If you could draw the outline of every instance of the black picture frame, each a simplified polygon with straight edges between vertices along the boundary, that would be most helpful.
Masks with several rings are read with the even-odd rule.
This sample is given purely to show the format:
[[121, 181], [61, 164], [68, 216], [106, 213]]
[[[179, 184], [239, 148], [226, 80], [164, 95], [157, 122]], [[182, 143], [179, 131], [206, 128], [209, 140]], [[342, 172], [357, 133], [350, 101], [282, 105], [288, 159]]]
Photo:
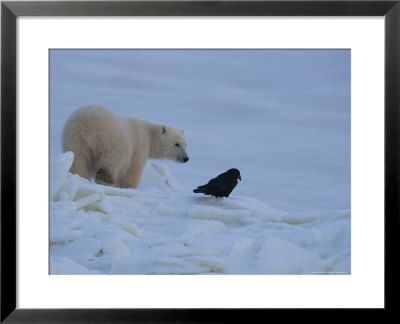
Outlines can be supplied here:
[[383, 311], [396, 309], [395, 295], [399, 281], [393, 258], [398, 256], [397, 250], [400, 225], [399, 181], [400, 149], [399, 141], [400, 107], [400, 0], [360, 1], [355, 0], [343, 1], [327, 0], [295, 1], [277, 0], [245, 1], [182, 1], [1, 1], [1, 8], [1, 322], [10, 323], [89, 323], [173, 322], [177, 323], [226, 322], [236, 321], [241, 315], [250, 316], [248, 320], [259, 318], [269, 309], [248, 310], [240, 309], [229, 310], [225, 309], [44, 309], [20, 309], [16, 307], [17, 294], [16, 271], [16, 213], [17, 209], [16, 138], [17, 134], [16, 115], [16, 50], [17, 40], [16, 19], [20, 16], [384, 16], [385, 22], [385, 185], [385, 305]]

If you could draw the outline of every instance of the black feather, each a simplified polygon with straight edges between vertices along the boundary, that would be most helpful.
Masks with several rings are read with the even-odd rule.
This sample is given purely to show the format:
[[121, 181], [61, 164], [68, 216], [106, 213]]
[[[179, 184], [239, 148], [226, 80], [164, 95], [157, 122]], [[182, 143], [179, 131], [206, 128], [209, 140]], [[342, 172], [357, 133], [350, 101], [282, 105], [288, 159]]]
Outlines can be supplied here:
[[195, 193], [202, 193], [206, 195], [209, 195], [217, 197], [229, 197], [230, 194], [236, 186], [238, 182], [237, 179], [241, 180], [241, 176], [239, 170], [232, 168], [225, 172], [212, 179], [205, 185], [200, 186], [192, 191]]

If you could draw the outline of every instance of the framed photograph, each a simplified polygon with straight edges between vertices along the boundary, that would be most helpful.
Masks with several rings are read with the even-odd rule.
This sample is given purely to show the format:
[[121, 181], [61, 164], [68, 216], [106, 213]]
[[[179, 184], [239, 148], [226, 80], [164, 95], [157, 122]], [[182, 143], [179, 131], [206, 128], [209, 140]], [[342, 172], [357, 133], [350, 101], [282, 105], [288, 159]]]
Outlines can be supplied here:
[[392, 309], [394, 302], [390, 297], [397, 284], [392, 257], [399, 233], [399, 113], [400, 1], [89, 1], [3, 1], [1, 7], [2, 41], [1, 150], [2, 154], [1, 241], [1, 320], [7, 322], [177, 322], [224, 322], [238, 312], [264, 312], [271, 309]]

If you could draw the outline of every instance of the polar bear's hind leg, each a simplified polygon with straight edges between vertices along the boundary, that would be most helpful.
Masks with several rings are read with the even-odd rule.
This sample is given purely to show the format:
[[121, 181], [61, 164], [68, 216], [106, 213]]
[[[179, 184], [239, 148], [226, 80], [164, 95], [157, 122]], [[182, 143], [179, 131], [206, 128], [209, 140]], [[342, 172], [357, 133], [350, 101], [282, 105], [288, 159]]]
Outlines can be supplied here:
[[81, 177], [90, 180], [89, 168], [88, 163], [88, 159], [82, 156], [78, 153], [75, 153], [73, 163], [70, 169], [70, 173], [77, 174]]
[[114, 180], [110, 173], [105, 169], [101, 168], [100, 168], [97, 172], [95, 176], [95, 181], [96, 183], [105, 185], [112, 186], [114, 185]]
[[124, 174], [126, 169], [125, 161], [129, 158], [125, 156], [126, 152], [123, 152], [123, 145], [114, 145], [114, 151], [109, 150], [100, 156], [97, 161], [95, 165], [94, 172], [94, 179], [96, 183], [116, 187], [120, 187], [120, 179], [122, 174]]

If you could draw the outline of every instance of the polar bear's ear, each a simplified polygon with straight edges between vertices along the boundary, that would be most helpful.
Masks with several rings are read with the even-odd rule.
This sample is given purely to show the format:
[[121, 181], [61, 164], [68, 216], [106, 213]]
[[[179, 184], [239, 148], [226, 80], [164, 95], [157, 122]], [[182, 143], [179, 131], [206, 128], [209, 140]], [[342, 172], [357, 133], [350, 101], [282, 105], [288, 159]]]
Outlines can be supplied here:
[[166, 133], [166, 130], [165, 126], [162, 126], [162, 134]]
[[184, 135], [184, 130], [180, 130], [181, 134]]

